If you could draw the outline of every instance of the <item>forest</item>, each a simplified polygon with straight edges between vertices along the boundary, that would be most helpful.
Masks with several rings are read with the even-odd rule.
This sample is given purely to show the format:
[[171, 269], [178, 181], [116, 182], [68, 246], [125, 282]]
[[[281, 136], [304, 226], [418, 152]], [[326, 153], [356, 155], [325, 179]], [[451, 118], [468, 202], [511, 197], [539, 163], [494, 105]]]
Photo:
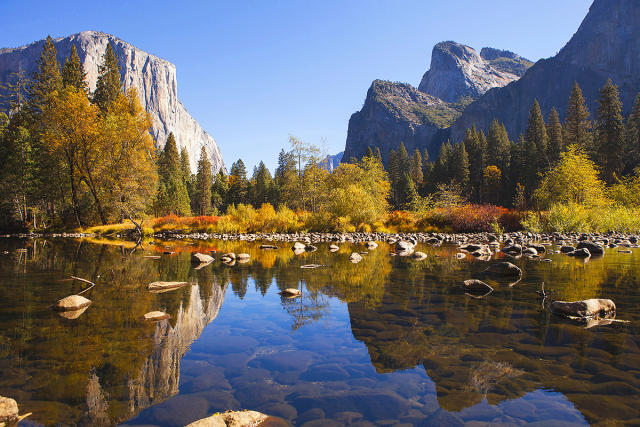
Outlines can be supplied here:
[[436, 159], [430, 159], [427, 151], [408, 153], [401, 140], [384, 165], [379, 148], [369, 148], [362, 159], [347, 159], [331, 172], [327, 170], [320, 148], [289, 135], [288, 149], [280, 151], [273, 175], [262, 161], [249, 174], [243, 160], [235, 161], [228, 172], [222, 170], [214, 175], [205, 148], [201, 151], [196, 173], [192, 173], [186, 149], [179, 150], [176, 135], [170, 134], [162, 150], [149, 134], [150, 118], [142, 107], [135, 89], [123, 92], [118, 63], [110, 43], [106, 48], [95, 91], [89, 92], [84, 71], [75, 47], [62, 65], [57, 63], [55, 47], [48, 37], [34, 75], [15, 74], [13, 82], [2, 89], [6, 111], [0, 113], [0, 229], [7, 231], [40, 231], [85, 230], [106, 233], [132, 227], [147, 234], [162, 230], [214, 232], [375, 231], [495, 231], [525, 229], [533, 231], [640, 231], [640, 94], [629, 116], [624, 118], [616, 84], [608, 80], [601, 89], [597, 112], [589, 112], [577, 82], [568, 97], [564, 122], [555, 107], [545, 120], [537, 100], [532, 103], [526, 132], [513, 142], [503, 124], [494, 120], [487, 132], [475, 128], [467, 129], [464, 141], [443, 142]]

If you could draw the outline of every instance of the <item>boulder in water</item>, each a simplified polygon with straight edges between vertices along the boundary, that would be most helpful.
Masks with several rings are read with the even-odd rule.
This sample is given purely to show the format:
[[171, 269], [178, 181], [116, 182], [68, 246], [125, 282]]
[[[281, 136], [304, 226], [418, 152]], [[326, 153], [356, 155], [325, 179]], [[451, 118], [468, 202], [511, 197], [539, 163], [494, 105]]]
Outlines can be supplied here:
[[417, 252], [412, 253], [411, 257], [416, 260], [423, 260], [427, 258], [427, 255], [424, 253], [419, 251], [415, 251]]
[[238, 427], [266, 425], [277, 427], [284, 427], [289, 425], [278, 418], [270, 417], [262, 413], [248, 410], [242, 411], [227, 411], [229, 412], [215, 414], [209, 417], [199, 420], [187, 425], [186, 427]]
[[92, 301], [80, 295], [72, 295], [59, 300], [53, 305], [53, 309], [57, 311], [70, 311], [79, 310], [86, 307], [92, 303]]
[[585, 248], [588, 249], [589, 253], [592, 255], [604, 255], [604, 248], [598, 244], [587, 241], [581, 241], [576, 247], [576, 249], [581, 249]]
[[147, 285], [147, 290], [151, 292], [157, 293], [161, 293], [166, 292], [180, 288], [188, 284], [187, 282], [171, 282], [157, 281], [151, 283]]
[[615, 303], [609, 299], [587, 299], [587, 300], [571, 302], [557, 301], [551, 303], [550, 308], [552, 313], [569, 317], [589, 318], [596, 317], [604, 318], [615, 314], [616, 308]]
[[482, 281], [477, 279], [470, 279], [463, 282], [464, 289], [468, 292], [477, 293], [487, 293], [493, 291], [493, 288], [489, 285]]
[[205, 263], [210, 263], [215, 259], [211, 256], [206, 254], [198, 253], [193, 253], [191, 256], [191, 261], [196, 264]]
[[349, 259], [352, 263], [356, 263], [360, 262], [363, 259], [362, 256], [358, 253], [355, 252], [350, 255]]
[[281, 295], [290, 298], [297, 297], [302, 295], [302, 292], [298, 289], [292, 288], [288, 288], [278, 293]]
[[492, 276], [496, 276], [509, 277], [518, 276], [522, 275], [522, 270], [515, 265], [509, 262], [500, 262], [490, 266], [482, 272], [485, 274]]
[[170, 317], [170, 315], [164, 312], [160, 311], [152, 311], [143, 315], [143, 320], [148, 321], [158, 321], [166, 319]]
[[19, 417], [18, 407], [17, 402], [13, 399], [5, 397], [0, 396], [0, 425], [10, 425], [17, 422]]

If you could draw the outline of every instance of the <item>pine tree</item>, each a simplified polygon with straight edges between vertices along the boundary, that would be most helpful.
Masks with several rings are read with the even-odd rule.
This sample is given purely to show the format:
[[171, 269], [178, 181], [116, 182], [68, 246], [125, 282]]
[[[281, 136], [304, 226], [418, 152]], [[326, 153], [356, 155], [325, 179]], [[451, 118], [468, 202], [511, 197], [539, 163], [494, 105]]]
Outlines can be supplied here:
[[416, 148], [414, 154], [410, 157], [409, 162], [409, 173], [415, 185], [418, 187], [422, 185], [424, 179], [423, 170], [422, 157], [419, 150]]
[[589, 130], [591, 125], [589, 121], [590, 114], [585, 104], [585, 101], [577, 81], [573, 87], [568, 103], [567, 112], [563, 129], [564, 133], [563, 137], [565, 146], [574, 145], [586, 150], [590, 150], [590, 134]]
[[374, 155], [380, 164], [383, 164], [383, 160], [380, 149], [377, 145], [374, 151]]
[[453, 178], [450, 167], [451, 161], [450, 161], [453, 149], [449, 141], [447, 141], [441, 144], [438, 158], [435, 163], [432, 173], [432, 178], [431, 180], [433, 185], [442, 184], [448, 184]]
[[118, 95], [122, 92], [121, 88], [120, 69], [111, 43], [109, 42], [103, 57], [103, 61], [98, 70], [98, 76], [96, 84], [96, 89], [93, 95], [93, 102], [99, 106], [102, 111], [106, 111], [111, 104], [117, 99]]
[[467, 129], [463, 143], [468, 156], [472, 160], [469, 164], [469, 176], [471, 195], [472, 200], [479, 202], [481, 197], [481, 189], [483, 182], [483, 176], [486, 160], [486, 148], [482, 143], [479, 133], [474, 125], [471, 129]]
[[86, 81], [86, 74], [77, 52], [75, 45], [72, 45], [70, 56], [65, 61], [62, 72], [62, 80], [64, 87], [72, 87], [87, 93], [88, 89]]
[[539, 167], [537, 156], [538, 150], [534, 139], [530, 139], [525, 136], [522, 140], [523, 146], [521, 149], [522, 160], [521, 173], [521, 182], [525, 189], [527, 195], [530, 196], [537, 186]]
[[391, 189], [391, 201], [394, 206], [398, 207], [399, 201], [400, 200], [399, 195], [400, 194], [399, 189], [400, 173], [401, 173], [399, 165], [398, 158], [396, 151], [392, 149], [389, 153], [387, 164], [387, 171]]
[[193, 210], [197, 210], [198, 204], [195, 195], [196, 179], [191, 173], [190, 160], [188, 151], [186, 147], [182, 147], [180, 151], [180, 165], [181, 175], [191, 203], [190, 203], [193, 208]]
[[226, 176], [222, 169], [216, 175], [215, 180], [212, 187], [211, 193], [212, 195], [211, 200], [212, 208], [217, 212], [223, 211], [227, 206], [226, 201], [228, 200], [229, 184], [228, 176]]
[[295, 199], [295, 194], [298, 176], [296, 169], [296, 162], [293, 153], [281, 150], [278, 157], [278, 164], [275, 173], [274, 182], [276, 195], [272, 200], [277, 203], [292, 206]]
[[451, 155], [450, 166], [452, 173], [452, 178], [459, 184], [463, 194], [467, 194], [468, 192], [470, 172], [469, 171], [469, 158], [464, 144], [456, 144]]
[[272, 186], [272, 178], [268, 169], [262, 161], [261, 161], [255, 170], [252, 178], [253, 196], [253, 204], [257, 209], [263, 204], [271, 201], [270, 194]]
[[411, 178], [409, 173], [405, 171], [405, 172], [401, 174], [398, 184], [398, 207], [406, 209], [416, 198], [417, 192], [415, 184]]
[[230, 171], [229, 184], [229, 200], [230, 204], [238, 204], [242, 203], [246, 204], [249, 203], [248, 197], [249, 183], [247, 179], [247, 173], [243, 160], [239, 159], [233, 163]]
[[159, 157], [158, 164], [158, 172], [160, 180], [160, 188], [156, 210], [163, 214], [190, 215], [190, 201], [184, 181], [180, 163], [180, 156], [178, 152], [175, 136], [170, 132], [164, 148]]
[[198, 211], [200, 215], [209, 215], [211, 212], [212, 187], [213, 183], [212, 168], [207, 152], [204, 146], [201, 149], [200, 158], [198, 162], [198, 165], [196, 177], [196, 194]]
[[38, 116], [42, 111], [44, 104], [48, 102], [50, 95], [62, 89], [62, 79], [58, 63], [56, 57], [56, 50], [51, 36], [48, 36], [44, 44], [43, 50], [39, 59], [37, 69], [32, 78], [32, 81], [28, 89], [29, 101], [29, 109], [32, 117]]
[[625, 132], [625, 173], [631, 173], [640, 163], [640, 92], [636, 98], [631, 113], [626, 121]]
[[622, 113], [622, 104], [619, 98], [618, 87], [609, 79], [600, 91], [599, 105], [597, 113], [595, 147], [598, 154], [598, 162], [602, 172], [604, 180], [608, 183], [613, 183], [616, 176], [621, 174], [623, 166], [624, 138], [624, 129]]
[[403, 173], [408, 170], [410, 166], [409, 163], [409, 156], [407, 151], [403, 142], [401, 142], [398, 149], [397, 153], [398, 159], [398, 164], [399, 170]]
[[548, 142], [548, 157], [552, 166], [558, 162], [560, 158], [560, 153], [564, 150], [562, 124], [561, 124], [557, 110], [553, 107], [549, 115], [547, 128]]
[[546, 128], [546, 126], [538, 101], [534, 99], [530, 112], [528, 122], [528, 126], [525, 132], [525, 139], [535, 145], [536, 149], [537, 169], [541, 172], [550, 168], [550, 162], [547, 156], [548, 144], [548, 138]]
[[372, 150], [371, 146], [368, 146], [366, 151], [364, 157], [371, 158], [374, 156], [373, 150]]
[[487, 165], [496, 165], [501, 171], [505, 171], [509, 169], [510, 148], [511, 144], [509, 140], [508, 135], [504, 126], [494, 119], [490, 126], [487, 138]]

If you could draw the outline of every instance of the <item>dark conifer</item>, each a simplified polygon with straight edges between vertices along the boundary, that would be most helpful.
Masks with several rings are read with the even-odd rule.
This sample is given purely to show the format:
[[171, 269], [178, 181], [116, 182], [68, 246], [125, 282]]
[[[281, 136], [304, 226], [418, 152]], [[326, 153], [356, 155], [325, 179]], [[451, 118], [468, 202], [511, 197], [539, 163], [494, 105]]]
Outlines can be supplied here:
[[102, 64], [99, 66], [96, 87], [93, 97], [93, 102], [99, 106], [101, 110], [106, 111], [122, 91], [119, 65], [111, 43], [109, 41], [104, 55]]
[[589, 130], [591, 125], [589, 121], [590, 114], [585, 104], [585, 101], [577, 81], [573, 87], [569, 98], [563, 131], [564, 133], [563, 137], [565, 146], [574, 145], [586, 150], [590, 150], [590, 139]]
[[43, 107], [52, 93], [57, 92], [62, 88], [62, 79], [59, 66], [56, 57], [56, 49], [53, 43], [51, 36], [48, 36], [44, 44], [43, 50], [39, 59], [37, 69], [33, 75], [31, 84], [28, 89], [30, 111], [33, 117], [38, 116], [41, 112]]
[[70, 56], [65, 61], [62, 72], [62, 80], [64, 87], [73, 87], [86, 93], [88, 90], [86, 80], [86, 74], [77, 52], [75, 45], [72, 45]]
[[525, 139], [534, 144], [536, 148], [537, 169], [541, 172], [550, 168], [550, 162], [547, 155], [548, 145], [548, 138], [546, 128], [546, 126], [538, 101], [534, 99], [530, 112], [528, 122], [528, 126], [525, 132]]
[[604, 180], [608, 183], [613, 183], [616, 175], [620, 176], [623, 166], [624, 138], [624, 129], [622, 113], [622, 104], [619, 98], [618, 87], [609, 79], [600, 91], [599, 105], [597, 113], [595, 148], [598, 155], [598, 160]]
[[200, 215], [209, 215], [211, 212], [212, 190], [213, 180], [211, 163], [207, 152], [204, 146], [202, 146], [196, 176], [196, 190], [195, 192], [198, 211]]
[[550, 111], [547, 128], [548, 142], [548, 157], [551, 165], [555, 165], [557, 163], [564, 148], [562, 127], [557, 110], [554, 108]]

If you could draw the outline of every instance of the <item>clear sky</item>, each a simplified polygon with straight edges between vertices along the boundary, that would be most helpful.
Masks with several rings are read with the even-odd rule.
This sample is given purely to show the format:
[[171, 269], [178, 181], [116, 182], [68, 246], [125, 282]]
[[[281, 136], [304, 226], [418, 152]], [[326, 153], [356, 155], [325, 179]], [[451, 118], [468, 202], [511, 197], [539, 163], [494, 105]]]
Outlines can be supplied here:
[[177, 68], [179, 97], [190, 112], [218, 142], [227, 165], [241, 157], [250, 169], [262, 159], [273, 172], [279, 150], [287, 147], [288, 134], [325, 147], [326, 153], [333, 154], [344, 150], [349, 115], [360, 109], [371, 81], [377, 78], [417, 85], [429, 65], [431, 49], [438, 41], [453, 40], [478, 49], [486, 46], [511, 50], [533, 60], [553, 56], [571, 37], [588, 11], [592, 0], [539, 0], [532, 2], [505, 0], [309, 0], [271, 1], [213, 0], [58, 1], [1, 0], [0, 5], [1, 24], [0, 47], [16, 47], [51, 35], [57, 38], [90, 29], [113, 34], [143, 50], [173, 62]]

